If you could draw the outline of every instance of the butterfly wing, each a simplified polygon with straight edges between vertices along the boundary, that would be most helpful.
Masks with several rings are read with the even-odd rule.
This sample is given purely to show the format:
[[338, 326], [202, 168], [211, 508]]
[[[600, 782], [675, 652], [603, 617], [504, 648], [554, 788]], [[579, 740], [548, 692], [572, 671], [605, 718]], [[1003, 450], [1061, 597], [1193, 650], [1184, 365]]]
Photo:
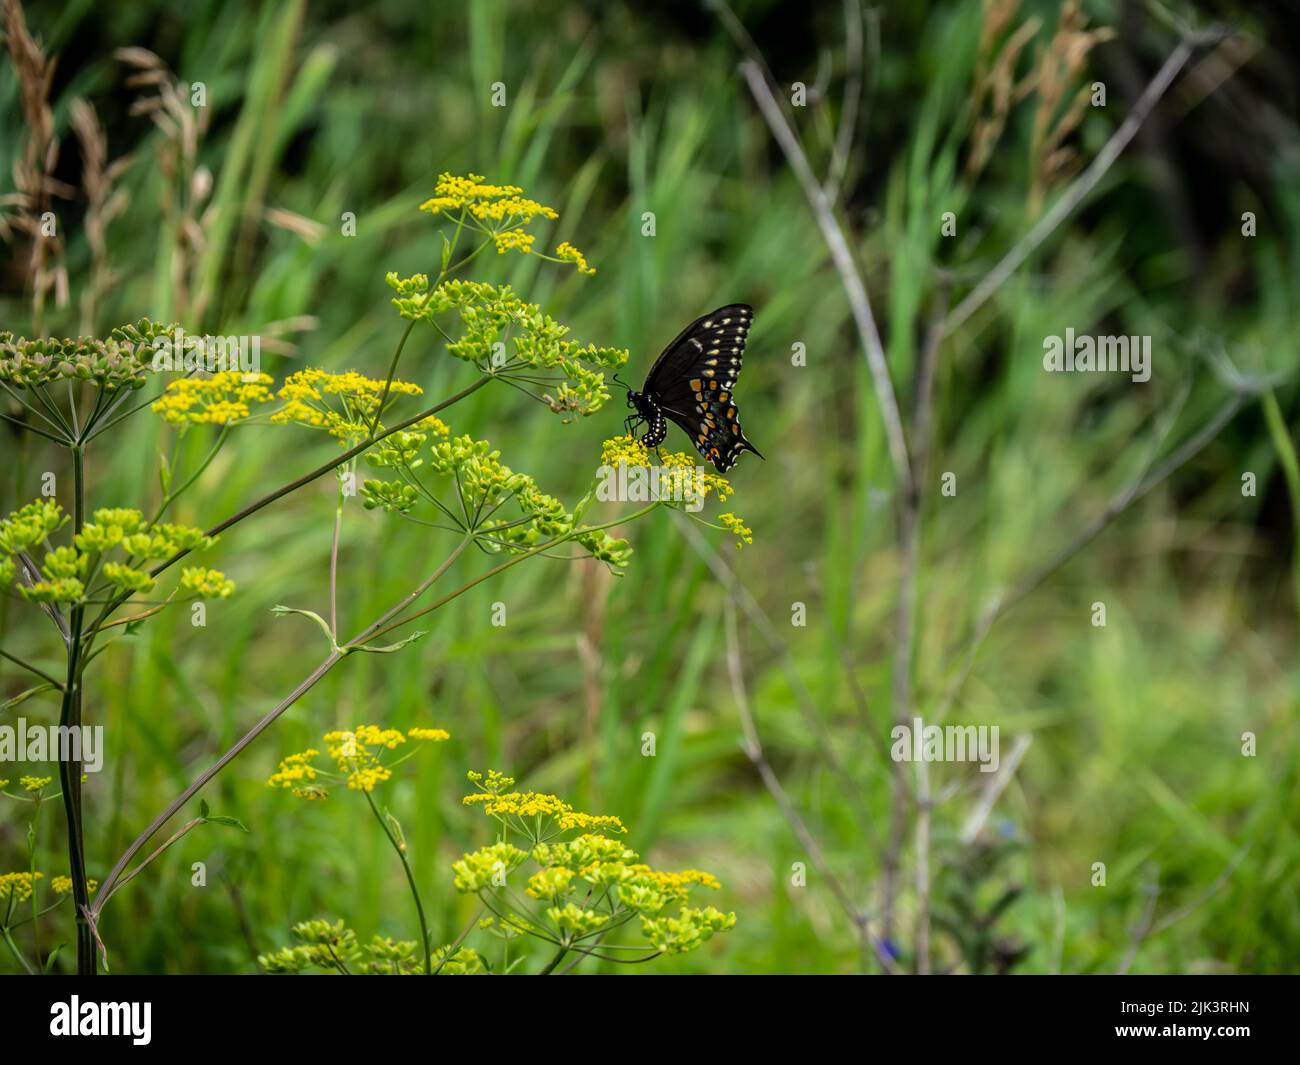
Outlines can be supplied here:
[[670, 343], [651, 368], [644, 390], [667, 416], [686, 432], [698, 452], [722, 473], [732, 468], [743, 450], [762, 456], [744, 436], [732, 392], [741, 369], [746, 336], [752, 323], [753, 311], [748, 305], [733, 304], [722, 307], [692, 322]]

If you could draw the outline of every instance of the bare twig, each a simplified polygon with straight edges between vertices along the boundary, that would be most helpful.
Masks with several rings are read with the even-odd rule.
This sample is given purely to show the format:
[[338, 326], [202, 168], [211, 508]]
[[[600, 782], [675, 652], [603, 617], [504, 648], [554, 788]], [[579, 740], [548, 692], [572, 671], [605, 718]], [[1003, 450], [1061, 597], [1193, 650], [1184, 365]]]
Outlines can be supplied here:
[[1143, 889], [1147, 894], [1147, 901], [1142, 914], [1131, 935], [1127, 949], [1117, 970], [1118, 975], [1125, 975], [1132, 965], [1143, 942], [1161, 933], [1192, 914], [1222, 889], [1244, 859], [1250, 849], [1248, 844], [1237, 852], [1211, 884], [1190, 902], [1157, 921], [1155, 917], [1159, 893], [1159, 869], [1155, 867], [1150, 881]]
[[1143, 886], [1142, 890], [1146, 897], [1142, 913], [1130, 936], [1129, 942], [1117, 970], [1117, 975], [1126, 975], [1135, 959], [1139, 948], [1151, 929], [1160, 892], [1160, 875], [1158, 866], [1153, 868], [1147, 881]]
[[1030, 230], [997, 264], [953, 310], [946, 324], [946, 332], [951, 333], [960, 328], [1007, 280], [1061, 223], [1074, 211], [1100, 181], [1134, 137], [1144, 121], [1189, 59], [1201, 37], [1186, 37], [1178, 44], [1136, 102], [1126, 118], [1089, 165]]
[[998, 771], [986, 783], [977, 802], [969, 814], [959, 837], [963, 846], [972, 845], [983, 829], [995, 805], [1017, 770], [1032, 741], [1031, 734], [1022, 734], [1016, 738], [1008, 755], [1001, 759]]
[[[944, 337], [942, 321], [947, 293], [945, 288], [940, 291], [937, 313], [928, 331], [918, 365], [913, 428], [913, 490], [904, 507], [909, 543], [904, 552], [905, 569], [900, 576], [898, 647], [897, 667], [903, 670], [905, 679], [902, 689], [905, 704], [897, 708], [896, 721], [911, 715], [911, 673], [914, 647], [914, 631], [918, 572], [920, 561], [921, 498], [917, 485], [927, 481], [935, 374], [939, 349]], [[917, 907], [915, 941], [915, 970], [922, 975], [930, 973], [930, 836], [932, 809], [928, 763], [921, 758], [914, 762], [916, 817], [916, 875]]]
[[836, 746], [823, 721], [816, 702], [795, 665], [787, 643], [779, 634], [766, 613], [739, 577], [707, 542], [689, 519], [679, 518], [677, 526], [689, 544], [711, 569], [715, 576], [763, 637], [783, 669], [796, 698], [820, 759], [842, 782], [846, 799], [853, 804], [863, 826], [872, 837], [872, 846], [878, 845], [874, 821], [863, 803], [859, 784], [836, 753]]
[[848, 241], [823, 188], [815, 177], [798, 138], [791, 127], [759, 65], [752, 61], [744, 61], [741, 69], [758, 106], [784, 153], [812, 209], [848, 298], [863, 350], [871, 375], [898, 485], [905, 493], [912, 490], [912, 479], [905, 436], [887, 361], [866, 288], [851, 251]]
[[856, 906], [845, 886], [829, 865], [822, 847], [789, 797], [766, 757], [749, 704], [743, 676], [734, 599], [728, 599], [725, 609], [728, 669], [743, 733], [742, 747], [795, 835], [855, 928], [859, 936], [873, 951], [886, 970], [897, 971], [897, 966], [881, 939], [872, 933], [867, 913]]
[[1248, 844], [1239, 850], [1228, 863], [1216, 879], [1202, 892], [1186, 905], [1176, 910], [1154, 923], [1150, 934], [1156, 936], [1192, 914], [1222, 889], [1248, 854], [1250, 848]]
[[1138, 477], [1126, 488], [1117, 493], [1100, 513], [1047, 561], [1021, 579], [1010, 591], [998, 597], [981, 613], [968, 644], [964, 662], [945, 692], [935, 719], [942, 720], [972, 670], [980, 646], [998, 620], [1080, 552], [1130, 507], [1157, 487], [1209, 445], [1240, 410], [1250, 396], [1249, 392], [1237, 391], [1204, 426], [1170, 454], [1163, 462]]

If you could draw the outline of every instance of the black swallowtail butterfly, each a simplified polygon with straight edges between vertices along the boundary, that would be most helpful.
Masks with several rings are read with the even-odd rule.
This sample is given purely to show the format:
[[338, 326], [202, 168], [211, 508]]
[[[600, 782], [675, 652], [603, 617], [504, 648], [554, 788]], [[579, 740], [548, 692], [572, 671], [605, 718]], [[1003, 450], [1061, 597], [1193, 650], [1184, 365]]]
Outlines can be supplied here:
[[665, 415], [685, 431], [700, 455], [712, 462], [720, 473], [732, 469], [743, 450], [763, 457], [742, 433], [732, 391], [741, 369], [744, 343], [754, 315], [751, 307], [740, 304], [726, 305], [690, 323], [663, 351], [653, 365], [640, 392], [628, 390], [627, 404], [637, 412], [625, 423], [629, 434], [643, 424], [649, 426], [640, 441], [648, 447], [658, 447], [667, 436]]

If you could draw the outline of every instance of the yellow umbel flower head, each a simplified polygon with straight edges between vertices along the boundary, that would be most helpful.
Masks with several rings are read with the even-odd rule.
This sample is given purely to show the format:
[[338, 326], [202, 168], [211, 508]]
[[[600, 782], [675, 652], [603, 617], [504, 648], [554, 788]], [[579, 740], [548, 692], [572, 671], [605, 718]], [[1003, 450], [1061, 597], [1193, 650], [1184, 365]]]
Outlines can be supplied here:
[[272, 398], [270, 388], [273, 379], [266, 374], [240, 371], [223, 371], [204, 378], [186, 378], [170, 382], [162, 395], [150, 408], [166, 421], [175, 424], [209, 424], [230, 425], [247, 420], [251, 416], [252, 405], [269, 402]]
[[[316, 367], [290, 374], [277, 394], [285, 404], [271, 415], [271, 422], [277, 424], [295, 424], [309, 428], [324, 429], [345, 445], [357, 443], [369, 435], [371, 424], [385, 390], [385, 381], [366, 377], [356, 372], [330, 373]], [[422, 394], [423, 390], [415, 383], [393, 380], [389, 386], [389, 396]]]

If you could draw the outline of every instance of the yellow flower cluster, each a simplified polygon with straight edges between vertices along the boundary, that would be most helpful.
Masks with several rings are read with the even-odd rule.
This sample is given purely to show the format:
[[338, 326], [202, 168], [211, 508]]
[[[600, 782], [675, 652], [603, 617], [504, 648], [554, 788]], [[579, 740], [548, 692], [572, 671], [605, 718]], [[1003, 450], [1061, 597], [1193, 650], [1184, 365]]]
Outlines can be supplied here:
[[15, 554], [41, 543], [70, 520], [70, 516], [64, 513], [60, 505], [53, 499], [38, 499], [26, 504], [0, 521], [0, 552]]
[[556, 258], [563, 262], [570, 262], [576, 265], [579, 273], [590, 275], [594, 275], [597, 271], [589, 265], [587, 260], [581, 251], [568, 242], [562, 242], [555, 250]]
[[[696, 458], [686, 452], [666, 452], [654, 453], [638, 440], [628, 434], [608, 439], [602, 445], [602, 465], [613, 467], [623, 462], [630, 467], [654, 468], [659, 470], [665, 494], [670, 493], [673, 482], [689, 484], [694, 480], [701, 487], [703, 499], [713, 492], [719, 502], [724, 502], [735, 492], [727, 479], [700, 466]], [[695, 477], [687, 477], [688, 472]]]
[[[71, 878], [66, 876], [55, 876], [51, 882], [50, 886], [52, 891], [57, 895], [61, 896], [71, 893], [73, 889], [73, 884]], [[94, 894], [98, 886], [98, 881], [94, 879], [88, 879], [87, 882], [88, 893]]]
[[0, 874], [0, 899], [7, 899], [20, 902], [29, 899], [33, 892], [36, 880], [43, 878], [43, 874], [39, 872], [16, 872]]
[[667, 954], [682, 954], [696, 949], [718, 932], [730, 930], [736, 923], [735, 913], [723, 914], [712, 906], [701, 909], [683, 906], [677, 915], [654, 918], [642, 917], [642, 933], [656, 949]]
[[[197, 528], [170, 523], [149, 524], [140, 511], [130, 508], [98, 508], [73, 539], [73, 543], [48, 550], [40, 572], [45, 579], [18, 586], [19, 595], [32, 602], [76, 603], [88, 597], [84, 579], [99, 565], [99, 573], [115, 590], [131, 594], [152, 589], [156, 582], [144, 569], [116, 560], [102, 561], [102, 555], [119, 548], [131, 563], [170, 557], [182, 551], [206, 550], [217, 542]], [[56, 502], [46, 501], [27, 505], [0, 524], [0, 551], [22, 551], [44, 540], [68, 519]], [[200, 567], [186, 567], [181, 574], [180, 589], [198, 598], [225, 598], [232, 594], [236, 586], [219, 571]], [[9, 582], [14, 574], [0, 553], [0, 585]]]
[[52, 783], [53, 778], [48, 776], [44, 777], [28, 776], [23, 776], [18, 779], [20, 784], [28, 793], [40, 791]]
[[[375, 935], [367, 945], [359, 944], [355, 933], [340, 921], [332, 923], [324, 920], [300, 922], [292, 928], [292, 934], [302, 943], [258, 956], [258, 962], [266, 972], [276, 974], [295, 974], [314, 967], [336, 973], [340, 968], [366, 975], [412, 975], [423, 971], [424, 959], [415, 942]], [[432, 952], [435, 971], [448, 975], [479, 975], [488, 972], [483, 959], [471, 948], [443, 946]]]
[[562, 934], [575, 938], [582, 938], [598, 930], [609, 922], [611, 915], [599, 913], [582, 907], [570, 901], [563, 907], [550, 906], [546, 912], [547, 918]]
[[434, 197], [421, 204], [420, 209], [436, 215], [464, 208], [477, 219], [526, 223], [539, 216], [554, 220], [559, 216], [554, 209], [522, 196], [523, 188], [511, 185], [488, 185], [483, 175], [470, 174], [463, 176], [442, 173], [436, 184]]
[[[435, 185], [435, 196], [421, 204], [420, 210], [436, 215], [448, 215], [460, 212], [457, 219], [462, 223], [467, 220], [491, 239], [500, 255], [514, 249], [525, 254], [532, 253], [535, 237], [522, 229], [538, 218], [550, 220], [558, 219], [558, 212], [549, 206], [527, 197], [520, 186], [487, 184], [483, 175], [473, 174], [462, 176], [443, 173]], [[580, 273], [595, 274], [583, 253], [567, 241], [557, 247], [554, 257], [539, 256], [557, 262], [575, 264]], [[425, 289], [406, 283], [400, 294], [407, 297]]]
[[450, 733], [446, 730], [438, 728], [420, 728], [418, 727], [409, 729], [407, 735], [413, 739], [427, 740], [437, 742], [446, 741], [450, 739]]
[[494, 792], [504, 791], [516, 784], [515, 778], [506, 775], [492, 768], [486, 775], [473, 770], [468, 771], [467, 778], [473, 783], [487, 791]]
[[540, 900], [555, 901], [568, 892], [575, 874], [573, 870], [562, 866], [557, 866], [542, 869], [530, 877], [528, 881], [527, 894]]
[[267, 781], [268, 786], [273, 787], [292, 788], [294, 794], [298, 796], [300, 785], [304, 782], [315, 781], [318, 770], [309, 762], [321, 753], [313, 747], [308, 750], [290, 755], [280, 761], [278, 770]]
[[375, 726], [362, 725], [353, 730], [335, 731], [324, 734], [328, 755], [336, 761], [340, 773], [345, 774], [348, 789], [372, 792], [376, 784], [391, 778], [391, 770], [382, 765], [377, 754], [369, 748], [376, 746], [392, 749], [405, 741], [405, 736], [396, 729], [383, 730]]
[[239, 371], [222, 371], [205, 378], [185, 378], [171, 382], [159, 399], [150, 408], [171, 424], [210, 424], [229, 425], [247, 420], [251, 415], [251, 404], [270, 402], [272, 378], [267, 374]]
[[[696, 463], [693, 457], [684, 452], [654, 453], [640, 441], [629, 435], [607, 439], [602, 446], [602, 466], [615, 467], [621, 464], [659, 471], [659, 494], [649, 498], [658, 498], [675, 505], [704, 500], [712, 492], [719, 502], [725, 502], [733, 493], [733, 488], [727, 479]], [[718, 516], [721, 526], [734, 536], [737, 548], [753, 543], [752, 530], [734, 513], [725, 513]]]
[[527, 233], [520, 229], [512, 229], [493, 235], [493, 240], [498, 254], [504, 254], [513, 249], [518, 250], [525, 254], [529, 253], [535, 240], [535, 236]]
[[440, 728], [414, 727], [404, 733], [400, 730], [365, 724], [349, 730], [328, 731], [323, 737], [327, 755], [337, 764], [337, 774], [311, 764], [322, 753], [314, 747], [281, 759], [277, 771], [267, 779], [267, 786], [287, 789], [296, 797], [312, 800], [328, 798], [328, 789], [315, 783], [321, 777], [346, 783], [348, 789], [371, 792], [377, 784], [392, 778], [391, 766], [383, 764], [381, 757], [383, 750], [393, 750], [410, 740], [442, 742], [451, 739], [449, 731]]
[[465, 176], [453, 175], [444, 171], [439, 177], [435, 186], [435, 197], [422, 204], [420, 210], [435, 214], [466, 206], [472, 203], [520, 195], [523, 191], [521, 187], [505, 185], [498, 186], [485, 184], [485, 176], [471, 173]]
[[697, 885], [719, 891], [722, 885], [714, 875], [704, 871], [690, 869], [673, 872], [655, 870], [643, 864], [629, 866], [629, 870], [636, 876], [650, 883], [665, 894], [685, 898], [690, 888]]
[[[369, 434], [371, 422], [386, 387], [383, 380], [369, 378], [353, 371], [334, 374], [315, 367], [294, 373], [286, 378], [277, 396], [286, 402], [269, 419], [276, 424], [296, 424], [311, 428], [322, 428], [345, 444], [354, 443]], [[423, 390], [414, 383], [392, 380], [388, 395], [421, 395]]]
[[463, 797], [464, 805], [482, 805], [487, 815], [500, 819], [513, 815], [521, 819], [538, 817], [552, 819], [561, 830], [579, 829], [600, 831], [609, 830], [625, 834], [627, 830], [618, 816], [594, 815], [577, 811], [555, 795], [532, 792], [481, 792]]
[[487, 201], [474, 202], [469, 205], [470, 213], [480, 220], [503, 221], [513, 225], [529, 223], [538, 216], [551, 220], [559, 219], [558, 213], [552, 208], [529, 198], [513, 195]]
[[724, 513], [719, 515], [719, 522], [736, 537], [736, 546], [739, 550], [744, 544], [752, 544], [752, 530], [746, 526], [739, 517], [731, 513]]

